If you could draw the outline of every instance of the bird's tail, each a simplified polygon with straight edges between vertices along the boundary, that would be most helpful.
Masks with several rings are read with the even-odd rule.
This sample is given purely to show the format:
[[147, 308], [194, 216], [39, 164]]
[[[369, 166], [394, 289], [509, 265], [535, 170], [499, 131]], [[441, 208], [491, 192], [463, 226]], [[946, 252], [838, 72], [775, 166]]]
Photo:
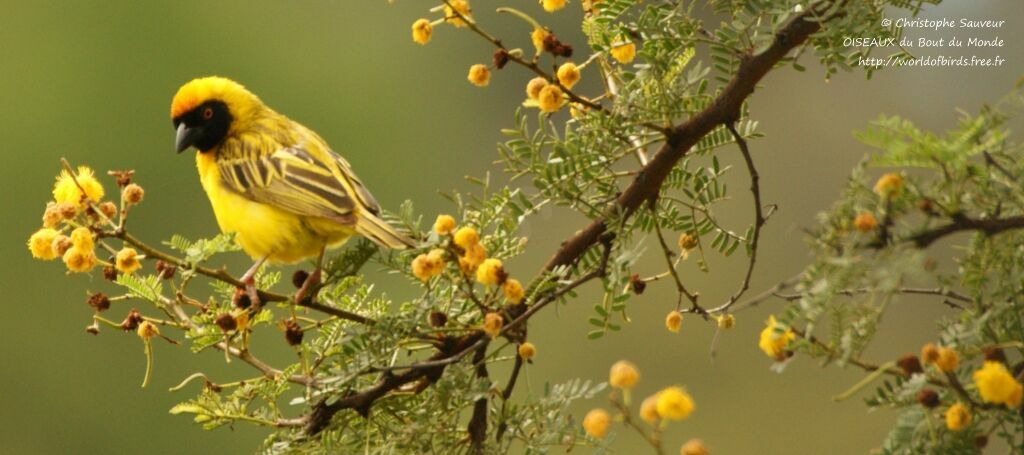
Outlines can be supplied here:
[[392, 249], [403, 249], [415, 247], [415, 242], [407, 236], [399, 232], [393, 227], [379, 217], [368, 211], [364, 211], [357, 216], [356, 231], [361, 235], [369, 239], [380, 246]]

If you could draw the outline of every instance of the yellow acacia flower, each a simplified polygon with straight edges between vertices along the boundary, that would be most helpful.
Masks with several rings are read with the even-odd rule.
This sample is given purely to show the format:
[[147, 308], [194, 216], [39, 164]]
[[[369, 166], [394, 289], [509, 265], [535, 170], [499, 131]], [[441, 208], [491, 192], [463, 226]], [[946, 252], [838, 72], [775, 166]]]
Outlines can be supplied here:
[[502, 317], [499, 313], [491, 312], [485, 315], [482, 327], [483, 332], [493, 339], [500, 335], [504, 322]]
[[440, 214], [437, 218], [434, 224], [433, 228], [436, 233], [440, 235], [449, 235], [455, 230], [456, 224], [456, 220], [450, 215], [444, 214]]
[[536, 54], [541, 54], [544, 49], [544, 40], [550, 33], [543, 28], [537, 27], [531, 33], [531, 40], [536, 50]]
[[959, 402], [956, 402], [946, 410], [945, 417], [946, 425], [949, 430], [955, 432], [960, 431], [970, 425], [972, 420], [972, 416], [968, 408], [963, 404]]
[[875, 217], [872, 213], [864, 211], [866, 212], [861, 212], [854, 218], [854, 227], [861, 232], [870, 232], [877, 228], [878, 223]]
[[51, 246], [54, 252], [58, 256], [63, 256], [66, 252], [69, 249], [73, 246], [72, 242], [70, 238], [62, 234], [58, 234], [52, 241]]
[[471, 83], [479, 87], [486, 87], [489, 83], [491, 74], [486, 65], [480, 64], [473, 64], [470, 68], [467, 78]]
[[667, 330], [673, 333], [677, 333], [680, 331], [682, 319], [682, 315], [679, 311], [673, 310], [666, 316], [665, 321], [665, 325]]
[[609, 376], [609, 383], [614, 387], [622, 389], [631, 389], [639, 382], [640, 375], [635, 365], [627, 360], [621, 360], [612, 365]]
[[126, 274], [130, 274], [142, 267], [139, 257], [136, 250], [132, 248], [124, 248], [118, 252], [115, 257], [115, 268], [119, 271]]
[[937, 368], [944, 372], [953, 372], [957, 367], [959, 363], [959, 358], [957, 353], [952, 348], [946, 347], [940, 347], [938, 350], [938, 358], [934, 361]]
[[795, 333], [789, 328], [785, 328], [784, 332], [778, 333], [776, 329], [784, 327], [776, 321], [772, 314], [766, 322], [766, 326], [760, 334], [759, 343], [760, 349], [767, 355], [778, 361], [785, 360], [786, 356], [785, 351], [790, 342], [796, 338]]
[[125, 202], [130, 205], [137, 205], [143, 200], [144, 196], [144, 192], [143, 188], [139, 185], [135, 183], [130, 183], [125, 187], [123, 191], [122, 196]]
[[935, 344], [931, 343], [927, 343], [922, 347], [921, 354], [921, 361], [927, 364], [935, 363], [939, 358], [939, 349]]
[[156, 336], [160, 334], [158, 327], [153, 323], [147, 320], [143, 320], [139, 325], [136, 330], [138, 336], [143, 339], [147, 341]]
[[684, 443], [680, 450], [680, 455], [709, 455], [709, 451], [704, 444], [702, 440], [694, 438]]
[[459, 264], [464, 273], [468, 274], [476, 271], [479, 266], [487, 259], [486, 250], [481, 243], [475, 243], [468, 248], [463, 256], [459, 260]]
[[688, 233], [682, 233], [679, 238], [678, 243], [682, 251], [688, 251], [693, 249], [697, 247], [698, 243], [697, 237]]
[[42, 228], [31, 235], [27, 245], [29, 250], [34, 258], [42, 260], [52, 260], [56, 258], [57, 254], [53, 247], [54, 241], [58, 236], [59, 232], [51, 228]]
[[419, 44], [424, 45], [428, 43], [431, 38], [433, 27], [429, 20], [420, 18], [414, 22], [411, 27], [413, 41]]
[[467, 251], [474, 245], [478, 244], [480, 239], [478, 233], [473, 227], [466, 226], [458, 229], [455, 233], [453, 241], [458, 246]]
[[561, 108], [564, 103], [564, 93], [557, 85], [549, 84], [540, 90], [537, 101], [539, 109], [543, 112], [548, 113], [556, 112]]
[[673, 386], [662, 390], [658, 394], [656, 405], [656, 409], [660, 417], [670, 420], [682, 420], [687, 418], [695, 409], [695, 405], [691, 396], [682, 388]]
[[559, 81], [566, 88], [570, 89], [580, 80], [581, 76], [579, 68], [573, 62], [566, 62], [559, 67], [556, 74]]
[[97, 260], [93, 250], [76, 247], [71, 247], [65, 253], [62, 259], [69, 271], [77, 273], [81, 273], [91, 271], [96, 264]]
[[466, 21], [456, 15], [456, 11], [460, 15], [468, 20], [472, 20], [471, 11], [469, 3], [467, 0], [452, 0], [449, 2], [451, 6], [446, 5], [444, 9], [445, 13], [445, 20], [449, 22], [456, 27], [466, 27]]
[[88, 201], [94, 202], [98, 202], [104, 197], [104, 190], [102, 186], [96, 178], [92, 169], [86, 166], [80, 166], [77, 170], [77, 184], [72, 176], [65, 169], [58, 177], [53, 189], [54, 200], [58, 203], [69, 203], [79, 209], [83, 208], [87, 205]]
[[735, 317], [731, 314], [723, 314], [717, 318], [717, 324], [719, 328], [724, 329], [728, 329], [732, 328], [735, 324]]
[[541, 4], [544, 10], [548, 12], [554, 12], [563, 9], [566, 5], [566, 0], [541, 0]]
[[[411, 266], [413, 275], [422, 281], [426, 282], [432, 277], [440, 274], [443, 270], [444, 263], [443, 258], [443, 250], [432, 250], [430, 253], [418, 255], [412, 262]], [[439, 251], [442, 253], [435, 253]]]
[[874, 192], [878, 194], [880, 197], [887, 198], [899, 195], [903, 185], [903, 177], [898, 173], [887, 173], [879, 178], [874, 187]]
[[535, 101], [539, 99], [540, 91], [548, 85], [548, 81], [544, 78], [539, 76], [534, 78], [529, 81], [526, 87], [526, 92], [528, 99]]
[[1012, 408], [1020, 407], [1024, 386], [1014, 378], [1003, 363], [996, 361], [985, 361], [982, 367], [973, 373], [973, 380], [983, 401], [990, 403], [1001, 403]]
[[611, 418], [608, 412], [599, 408], [595, 408], [587, 413], [582, 422], [582, 425], [587, 434], [592, 437], [598, 439], [602, 439], [606, 436], [608, 428], [611, 422]]
[[70, 237], [74, 247], [84, 250], [92, 251], [95, 247], [94, 240], [94, 236], [91, 230], [85, 227], [80, 227], [73, 230]]
[[536, 354], [536, 348], [533, 343], [528, 342], [524, 342], [518, 346], [518, 355], [522, 358], [526, 360], [532, 359]]
[[[636, 47], [634, 43], [630, 42], [625, 42], [614, 46], [610, 51], [612, 57], [620, 63], [627, 64], [634, 60], [636, 53]], [[625, 38], [619, 37], [618, 41], [625, 41]]]
[[476, 280], [482, 284], [487, 285], [496, 285], [502, 283], [506, 277], [502, 262], [498, 259], [494, 258], [490, 258], [484, 260], [476, 270]]
[[507, 279], [502, 287], [505, 298], [511, 303], [516, 304], [521, 303], [525, 296], [525, 291], [521, 283], [515, 279]]
[[657, 410], [657, 395], [648, 396], [643, 402], [642, 400], [639, 410], [639, 414], [640, 418], [649, 424], [655, 423], [660, 417]]

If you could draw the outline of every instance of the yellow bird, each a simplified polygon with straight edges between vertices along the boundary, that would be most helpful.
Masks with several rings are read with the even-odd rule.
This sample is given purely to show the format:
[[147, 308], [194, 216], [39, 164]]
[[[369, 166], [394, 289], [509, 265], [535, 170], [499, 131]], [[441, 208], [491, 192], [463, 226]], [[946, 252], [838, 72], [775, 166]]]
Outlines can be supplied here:
[[315, 132], [267, 107], [260, 99], [237, 82], [221, 77], [206, 77], [192, 80], [181, 87], [172, 100], [171, 116], [176, 132], [176, 149], [179, 154], [190, 147], [197, 148], [196, 161], [202, 186], [208, 196], [222, 232], [235, 233], [239, 244], [256, 262], [243, 277], [251, 297], [255, 299], [254, 276], [264, 262], [289, 263], [318, 255], [321, 262], [325, 248], [338, 247], [354, 234], [363, 235], [382, 247], [400, 249], [413, 246], [412, 241], [379, 218], [380, 206], [352, 171], [348, 162], [334, 151]]

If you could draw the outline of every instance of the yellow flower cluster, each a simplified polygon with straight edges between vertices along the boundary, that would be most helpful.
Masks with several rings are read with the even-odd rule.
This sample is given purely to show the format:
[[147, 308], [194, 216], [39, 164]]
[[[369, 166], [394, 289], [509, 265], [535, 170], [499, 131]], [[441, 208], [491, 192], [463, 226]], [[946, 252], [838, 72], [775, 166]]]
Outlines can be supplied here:
[[524, 342], [520, 344], [517, 350], [518, 354], [521, 358], [525, 360], [529, 360], [533, 358], [536, 354], [536, 348], [534, 344], [530, 342]]
[[444, 250], [438, 249], [434, 249], [428, 253], [419, 255], [412, 261], [412, 271], [413, 275], [422, 281], [426, 282], [431, 278], [442, 273], [445, 263], [445, 254]]
[[666, 317], [665, 321], [665, 325], [667, 330], [673, 333], [677, 333], [680, 331], [682, 319], [682, 315], [679, 311], [673, 310]]
[[794, 340], [796, 336], [792, 329], [784, 326], [776, 321], [778, 320], [772, 314], [766, 322], [766, 327], [761, 331], [759, 339], [759, 348], [767, 355], [777, 361], [784, 361], [787, 357], [786, 351], [790, 342]]
[[470, 68], [467, 78], [470, 83], [479, 87], [484, 87], [489, 85], [491, 74], [487, 66], [483, 64], [473, 64]]
[[444, 9], [445, 16], [445, 20], [449, 22], [456, 27], [464, 27], [467, 25], [466, 20], [472, 21], [471, 10], [468, 0], [452, 0], [448, 3], [452, 6], [446, 5]]
[[735, 317], [731, 314], [727, 313], [717, 317], [717, 324], [720, 329], [728, 329], [732, 328], [735, 324]]
[[[675, 420], [683, 420], [688, 418], [696, 408], [693, 398], [684, 388], [677, 386], [669, 386], [642, 400], [637, 413], [642, 421], [652, 425], [663, 422], [659, 428], [664, 428], [664, 422]], [[622, 402], [617, 404], [623, 409], [629, 406], [629, 398], [631, 390], [639, 383], [640, 373], [634, 364], [625, 360], [621, 360], [612, 365], [609, 375], [609, 385], [621, 391], [623, 398]], [[591, 410], [583, 420], [583, 426], [588, 435], [594, 438], [601, 439], [606, 436], [609, 424], [612, 420], [610, 415], [601, 408]], [[698, 440], [693, 440], [683, 446], [680, 453], [707, 453], [705, 448], [704, 451], [687, 452], [688, 448], [694, 450], [704, 445]]]
[[855, 218], [853, 223], [856, 230], [863, 232], [869, 232], [874, 230], [878, 227], [878, 223], [874, 215], [870, 212], [865, 211], [859, 213]]
[[566, 0], [541, 0], [540, 2], [544, 10], [548, 12], [554, 12], [563, 9], [566, 5]]
[[598, 439], [602, 439], [607, 435], [607, 431], [611, 421], [611, 417], [609, 413], [603, 409], [597, 408], [588, 412], [582, 421], [582, 425], [587, 434], [592, 437]]
[[903, 183], [903, 177], [898, 173], [887, 173], [880, 177], [877, 181], [874, 187], [874, 192], [883, 198], [891, 198], [899, 195], [902, 189]]
[[960, 431], [970, 425], [972, 417], [968, 408], [962, 403], [956, 402], [946, 410], [945, 417], [946, 425], [948, 429], [955, 432]]
[[615, 60], [622, 64], [628, 64], [634, 60], [636, 53], [636, 45], [626, 38], [621, 36], [616, 39], [616, 41], [611, 48], [610, 53]]
[[983, 402], [1003, 404], [1011, 408], [1019, 408], [1024, 394], [1024, 385], [1018, 382], [1003, 363], [996, 361], [985, 361], [982, 367], [973, 373], [973, 380]]
[[105, 194], [103, 187], [96, 178], [92, 169], [86, 166], [80, 166], [74, 177], [66, 170], [59, 175], [52, 191], [54, 200], [57, 204], [68, 203], [80, 210], [85, 208], [90, 202], [98, 204]]
[[579, 67], [571, 62], [566, 62], [559, 67], [556, 74], [560, 84], [566, 88], [570, 89], [580, 80], [581, 76]]
[[688, 441], [681, 447], [680, 452], [681, 455], [709, 455], [709, 451], [704, 444], [702, 440], [698, 439], [692, 439]]
[[411, 27], [413, 41], [419, 44], [424, 45], [429, 42], [433, 31], [433, 24], [427, 19], [420, 18], [414, 22]]
[[640, 375], [635, 365], [627, 360], [621, 360], [612, 365], [609, 376], [609, 384], [614, 387], [625, 390], [632, 389], [639, 380]]
[[492, 339], [496, 338], [500, 334], [504, 324], [503, 318], [499, 313], [491, 312], [485, 315], [482, 327], [483, 332]]
[[135, 249], [129, 248], [124, 248], [117, 253], [115, 257], [115, 267], [120, 273], [131, 274], [138, 270], [141, 266], [140, 258]]
[[946, 346], [938, 347], [932, 343], [928, 343], [922, 347], [921, 359], [925, 365], [934, 364], [936, 368], [943, 372], [953, 372], [959, 364], [959, 357], [955, 350]]

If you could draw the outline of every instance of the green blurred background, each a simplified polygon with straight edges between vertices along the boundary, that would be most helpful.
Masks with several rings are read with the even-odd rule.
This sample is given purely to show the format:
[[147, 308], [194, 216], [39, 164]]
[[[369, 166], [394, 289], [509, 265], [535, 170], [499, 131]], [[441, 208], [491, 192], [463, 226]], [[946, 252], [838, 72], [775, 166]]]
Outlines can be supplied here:
[[[23, 244], [38, 225], [61, 156], [100, 170], [133, 168], [147, 191], [146, 201], [134, 213], [133, 232], [154, 242], [178, 233], [193, 238], [215, 234], [215, 223], [197, 179], [191, 154], [174, 155], [168, 105], [177, 87], [193, 77], [215, 74], [231, 77], [247, 85], [273, 107], [316, 130], [347, 157], [384, 206], [392, 208], [410, 197], [425, 216], [451, 209], [436, 190], [470, 189], [462, 177], [492, 171], [499, 128], [509, 125], [529, 75], [513, 66], [495, 74], [489, 89], [477, 89], [464, 80], [469, 64], [490, 61], [491, 48], [465, 31], [440, 26], [428, 47], [415, 46], [409, 39], [409, 24], [428, 10], [430, 3], [413, 1], [171, 2], [0, 1], [0, 134], [4, 145], [0, 179], [8, 190], [1, 203], [8, 220], [0, 227], [6, 311], [0, 337], [0, 453], [249, 453], [266, 431], [244, 425], [207, 432], [166, 410], [195, 390], [168, 393], [166, 389], [195, 371], [211, 372], [226, 381], [255, 375], [239, 362], [225, 368], [222, 357], [157, 343], [155, 376], [148, 390], [139, 388], [145, 362], [137, 338], [106, 330], [98, 338], [83, 332], [90, 319], [84, 290], [107, 289], [100, 276], [65, 276], [61, 264], [32, 261]], [[778, 309], [778, 302], [738, 314], [737, 327], [719, 337], [717, 360], [709, 359], [713, 326], [689, 317], [680, 335], [667, 334], [661, 321], [674, 302], [669, 285], [658, 283], [631, 305], [632, 325], [599, 341], [588, 341], [586, 317], [595, 294], [583, 293], [578, 304], [543, 313], [530, 327], [540, 355], [527, 370], [523, 390], [540, 391], [543, 384], [578, 377], [604, 380], [611, 363], [625, 357], [637, 363], [644, 377], [637, 393], [644, 395], [670, 383], [686, 384], [699, 405], [692, 419], [670, 426], [666, 436], [670, 454], [689, 437], [703, 438], [714, 453], [864, 453], [877, 446], [895, 417], [891, 412], [868, 413], [858, 399], [836, 404], [830, 398], [861, 378], [861, 371], [826, 368], [798, 357], [781, 376], [768, 370], [770, 362], [756, 349], [756, 338], [768, 313]], [[851, 166], [867, 151], [850, 134], [881, 113], [906, 115], [924, 128], [943, 129], [955, 123], [955, 107], [970, 111], [1005, 94], [1023, 71], [1020, 22], [1024, 17], [1024, 2], [1017, 0], [949, 1], [924, 12], [926, 17], [1007, 19], [1007, 28], [977, 34], [1005, 38], [1006, 48], [976, 53], [1010, 58], [1003, 67], [982, 69], [889, 69], [866, 81], [861, 73], [840, 74], [827, 83], [815, 65], [806, 74], [784, 69], [770, 74], [750, 105], [767, 137], [751, 144], [762, 175], [764, 198], [781, 206], [765, 231], [763, 256], [752, 289], [760, 290], [799, 271], [808, 258], [800, 230], [834, 200]], [[885, 360], [935, 338], [933, 321], [946, 307], [908, 301], [892, 307], [868, 359]], [[511, 263], [513, 274], [535, 272], [558, 242], [582, 224], [578, 216], [550, 210], [523, 227], [531, 239], [530, 254]], [[713, 276], [687, 270], [684, 276], [711, 303], [732, 293], [741, 272], [741, 260], [715, 261]], [[477, 1], [476, 14], [487, 28], [521, 46], [529, 46], [522, 22], [490, 13], [497, 2]], [[532, 1], [511, 2], [537, 15], [580, 50], [578, 3], [555, 15], [544, 15]], [[278, 366], [293, 359], [272, 329], [266, 329], [259, 352]], [[745, 226], [749, 201], [741, 196], [721, 209], [738, 230]], [[640, 441], [623, 431], [614, 446], [627, 454], [643, 449]], [[384, 288], [397, 297], [409, 293], [408, 285], [385, 279]], [[240, 274], [247, 260], [239, 254], [226, 263]], [[575, 413], [606, 404], [602, 398], [581, 404]], [[743, 172], [734, 172], [734, 188], [744, 188]], [[117, 303], [109, 317], [118, 318], [128, 308]], [[592, 74], [584, 73], [584, 89], [596, 87]]]

